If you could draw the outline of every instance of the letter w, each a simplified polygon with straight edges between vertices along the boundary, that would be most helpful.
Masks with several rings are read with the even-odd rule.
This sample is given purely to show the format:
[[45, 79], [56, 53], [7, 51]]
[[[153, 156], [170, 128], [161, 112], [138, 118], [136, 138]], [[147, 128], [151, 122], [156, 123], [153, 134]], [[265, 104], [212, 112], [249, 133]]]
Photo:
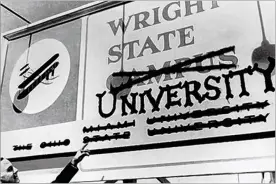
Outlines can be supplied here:
[[[120, 18], [118, 23], [117, 24], [116, 26], [115, 24], [115, 20], [108, 22], [109, 26], [110, 24], [111, 29], [113, 32], [113, 33], [115, 37], [118, 31], [118, 30], [120, 26], [123, 31], [123, 22], [122, 18]], [[129, 16], [126, 26], [124, 23], [124, 32], [125, 32], [129, 24], [131, 19], [133, 16], [132, 14], [131, 16]]]

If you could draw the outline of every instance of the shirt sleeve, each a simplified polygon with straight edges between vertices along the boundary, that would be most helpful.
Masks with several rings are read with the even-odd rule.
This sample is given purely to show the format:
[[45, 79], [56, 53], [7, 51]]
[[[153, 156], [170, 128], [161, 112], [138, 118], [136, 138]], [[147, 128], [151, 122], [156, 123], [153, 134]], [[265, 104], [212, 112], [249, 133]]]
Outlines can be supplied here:
[[52, 183], [69, 183], [70, 181], [78, 171], [78, 168], [74, 166], [72, 166], [74, 165], [70, 162], [61, 172]]

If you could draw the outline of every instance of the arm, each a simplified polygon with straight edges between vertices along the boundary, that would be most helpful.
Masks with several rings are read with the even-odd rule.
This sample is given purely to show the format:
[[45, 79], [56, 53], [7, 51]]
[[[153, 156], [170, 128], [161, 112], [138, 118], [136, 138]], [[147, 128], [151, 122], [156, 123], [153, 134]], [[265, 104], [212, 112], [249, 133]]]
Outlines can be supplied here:
[[67, 165], [56, 178], [52, 183], [69, 183], [71, 180], [75, 175], [78, 171], [78, 166], [77, 168], [78, 163], [80, 163], [85, 156], [89, 156], [88, 150], [84, 150], [84, 148], [89, 144], [85, 144], [82, 149], [79, 150], [71, 161], [71, 162], [67, 164]]
[[71, 180], [75, 175], [78, 171], [78, 168], [71, 163], [73, 162], [70, 162], [61, 172], [52, 183], [69, 183]]

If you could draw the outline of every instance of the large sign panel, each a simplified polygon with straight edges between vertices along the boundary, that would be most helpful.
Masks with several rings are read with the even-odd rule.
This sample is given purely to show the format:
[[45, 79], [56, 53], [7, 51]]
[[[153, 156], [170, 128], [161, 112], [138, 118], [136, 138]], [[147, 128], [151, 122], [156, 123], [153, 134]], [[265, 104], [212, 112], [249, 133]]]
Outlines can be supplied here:
[[[17, 158], [29, 156], [42, 155], [54, 153], [64, 146], [67, 150], [72, 136], [62, 136], [62, 130], [57, 128], [60, 124], [76, 121], [77, 105], [79, 67], [81, 26], [81, 20], [77, 20], [72, 22], [52, 28], [9, 42], [6, 60], [6, 64], [1, 92], [1, 155], [8, 158]], [[69, 35], [75, 35], [71, 38]]]
[[[89, 142], [89, 148], [107, 153], [147, 150], [233, 141], [244, 139], [256, 139], [263, 136], [274, 137], [275, 123], [275, 76], [275, 47], [274, 10], [265, 3], [261, 5], [263, 9], [258, 10], [258, 2], [220, 2], [183, 1], [179, 2], [136, 2], [89, 17], [87, 62], [86, 75], [84, 119], [91, 121], [83, 127], [83, 142]], [[83, 167], [87, 169], [93, 167], [91, 163], [84, 162]], [[137, 165], [146, 163], [137, 158]], [[259, 16], [263, 12], [262, 25]], [[165, 160], [155, 161], [159, 163]]]
[[[83, 171], [101, 171], [137, 167], [155, 167], [159, 164], [184, 163], [193, 163], [199, 161], [208, 161], [273, 156], [271, 141], [275, 136], [275, 11], [273, 2], [261, 2], [183, 1], [141, 2], [130, 3], [87, 16], [87, 29], [83, 26], [83, 42], [80, 48], [80, 24], [64, 24], [65, 28], [56, 27], [53, 32], [33, 40], [30, 48], [23, 48], [14, 41], [14, 49], [23, 51], [13, 55], [12, 50], [8, 51], [7, 68], [4, 72], [4, 82], [1, 103], [4, 107], [1, 117], [2, 131], [2, 140], [3, 155], [13, 159], [36, 156], [41, 159], [45, 155], [71, 155], [85, 143], [89, 143], [87, 148], [91, 150], [91, 155], [82, 162], [81, 167]], [[79, 70], [80, 49], [84, 55], [85, 61]], [[252, 142], [252, 149], [243, 149], [249, 148], [245, 141]], [[76, 119], [77, 111], [81, 114], [81, 119]], [[79, 85], [77, 81], [83, 81], [83, 86]]]

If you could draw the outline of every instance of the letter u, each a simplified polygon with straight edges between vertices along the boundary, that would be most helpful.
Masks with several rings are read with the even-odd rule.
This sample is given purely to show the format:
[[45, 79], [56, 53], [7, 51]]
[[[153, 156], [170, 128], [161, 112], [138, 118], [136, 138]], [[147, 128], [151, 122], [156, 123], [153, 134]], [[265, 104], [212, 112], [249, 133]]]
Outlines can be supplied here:
[[116, 94], [112, 94], [113, 98], [113, 105], [111, 111], [108, 113], [104, 113], [102, 109], [102, 100], [103, 96], [107, 93], [106, 92], [105, 90], [102, 94], [96, 94], [96, 95], [99, 99], [99, 104], [98, 106], [99, 114], [102, 116], [100, 117], [107, 118], [111, 116], [112, 116], [116, 109], [116, 100], [117, 102], [116, 98]]

